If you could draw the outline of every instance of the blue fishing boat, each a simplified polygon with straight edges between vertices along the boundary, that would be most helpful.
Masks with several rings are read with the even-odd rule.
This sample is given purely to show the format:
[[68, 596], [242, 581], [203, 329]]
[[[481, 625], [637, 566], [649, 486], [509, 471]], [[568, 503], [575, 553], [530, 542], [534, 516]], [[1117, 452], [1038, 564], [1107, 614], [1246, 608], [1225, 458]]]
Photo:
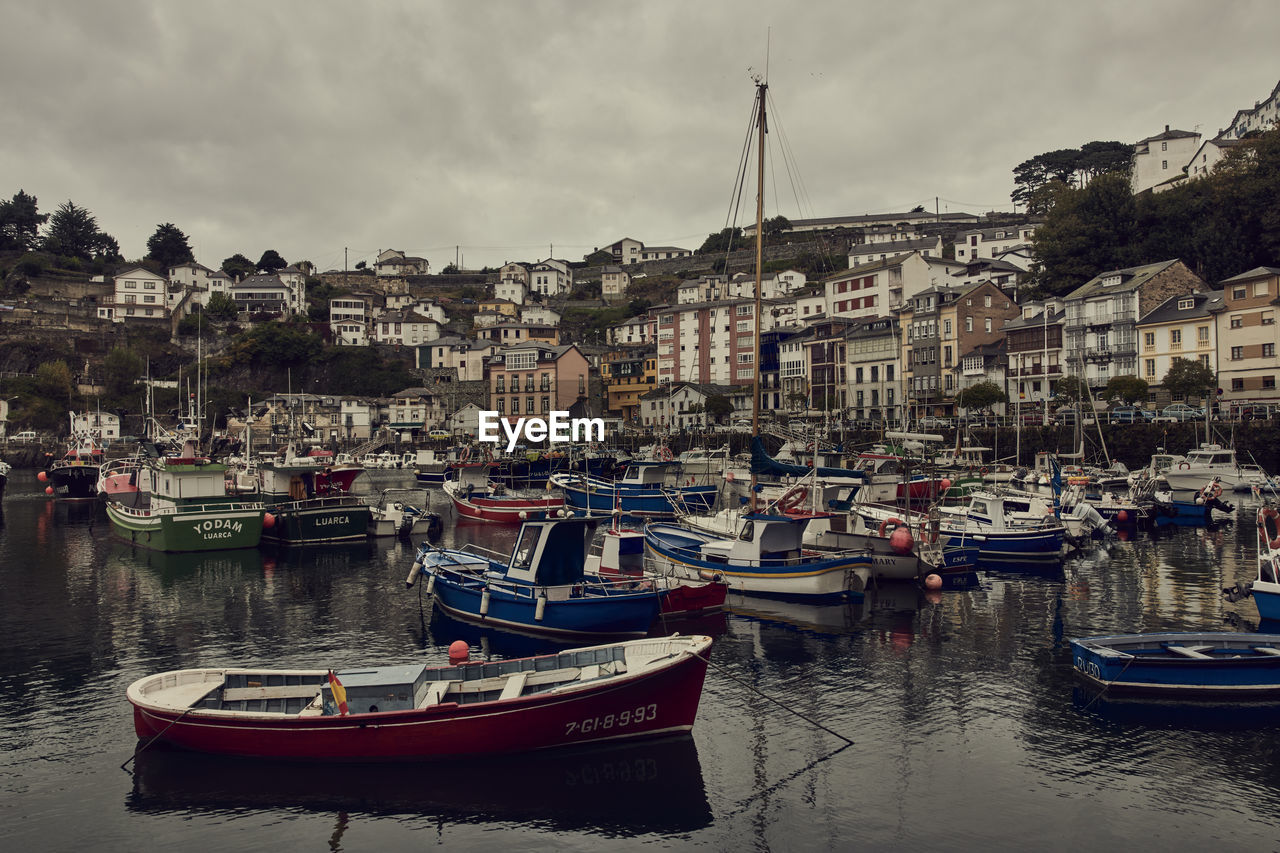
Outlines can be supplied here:
[[1269, 502], [1257, 510], [1257, 574], [1254, 580], [1222, 590], [1228, 599], [1233, 602], [1245, 597], [1252, 596], [1261, 619], [1272, 624], [1280, 623], [1280, 512]]
[[582, 518], [524, 522], [509, 559], [504, 561], [472, 544], [461, 550], [434, 548], [425, 543], [420, 547], [406, 582], [411, 587], [419, 574], [426, 575], [427, 592], [444, 612], [474, 622], [554, 637], [575, 638], [612, 638], [645, 635], [659, 611], [663, 590], [652, 584], [627, 577], [608, 577], [584, 572], [588, 544], [595, 531], [596, 522]]
[[1197, 492], [1176, 492], [1169, 490], [1155, 492], [1153, 496], [1152, 516], [1156, 526], [1176, 525], [1181, 526], [1208, 526], [1215, 520], [1214, 511], [1226, 515], [1234, 513], [1235, 507], [1229, 502], [1221, 500], [1223, 489], [1216, 477]]
[[570, 508], [598, 515], [610, 515], [618, 508], [627, 516], [672, 518], [678, 511], [697, 512], [707, 511], [715, 501], [719, 486], [684, 484], [672, 479], [679, 474], [679, 464], [672, 462], [630, 462], [621, 478], [615, 480], [582, 473], [563, 473], [551, 475], [550, 482], [564, 491], [566, 502]]
[[1066, 529], [1047, 503], [1024, 495], [1005, 495], [981, 491], [973, 491], [967, 507], [942, 507], [940, 531], [945, 546], [959, 545], [963, 542], [975, 542], [979, 549], [979, 561], [983, 563], [1058, 563], [1062, 561]]
[[1151, 695], [1172, 694], [1202, 698], [1280, 698], [1280, 635], [1259, 633], [1198, 632], [1112, 635], [1070, 640], [1074, 670], [1089, 683], [1113, 693], [1147, 694]]
[[860, 598], [874, 570], [870, 549], [839, 552], [810, 550], [802, 547], [804, 529], [810, 518], [750, 513], [745, 517], [738, 536], [723, 536], [690, 529], [676, 524], [652, 523], [645, 526], [645, 551], [663, 571], [677, 578], [693, 580], [724, 580], [732, 592], [749, 595], [809, 599]]

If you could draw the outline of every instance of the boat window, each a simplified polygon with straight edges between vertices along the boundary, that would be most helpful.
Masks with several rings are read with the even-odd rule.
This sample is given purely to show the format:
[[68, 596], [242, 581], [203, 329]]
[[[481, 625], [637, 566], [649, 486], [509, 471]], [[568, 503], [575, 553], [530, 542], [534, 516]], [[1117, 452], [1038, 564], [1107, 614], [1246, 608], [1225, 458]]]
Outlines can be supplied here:
[[1232, 460], [1229, 453], [1218, 453], [1213, 456], [1213, 464], [1230, 464]]
[[1030, 507], [1029, 503], [1017, 501], [1005, 501], [1005, 508], [1007, 512], [1030, 512]]
[[527, 568], [531, 566], [541, 529], [537, 527], [526, 527], [517, 546], [512, 568]]
[[741, 541], [746, 541], [748, 542], [753, 541], [754, 535], [754, 522], [747, 522], [743, 527], [739, 537]]
[[985, 515], [988, 514], [988, 510], [986, 502], [976, 500], [971, 503], [971, 511]]

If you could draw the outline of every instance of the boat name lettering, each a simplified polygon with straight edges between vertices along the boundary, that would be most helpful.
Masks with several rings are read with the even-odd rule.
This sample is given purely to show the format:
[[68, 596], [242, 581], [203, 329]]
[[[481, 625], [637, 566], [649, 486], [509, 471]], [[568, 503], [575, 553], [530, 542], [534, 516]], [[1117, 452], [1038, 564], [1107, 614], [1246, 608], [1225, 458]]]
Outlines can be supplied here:
[[546, 440], [552, 443], [591, 442], [603, 442], [605, 438], [605, 427], [603, 418], [571, 418], [568, 411], [551, 411], [548, 419], [533, 417], [508, 418], [495, 411], [488, 410], [479, 412], [477, 439], [482, 442], [500, 444], [502, 439], [500, 433], [505, 433], [507, 440], [506, 452], [512, 453], [523, 438], [532, 444]]
[[657, 719], [657, 704], [650, 704], [616, 713], [567, 723], [565, 737], [575, 734], [588, 734], [599, 731], [606, 731], [616, 728], [622, 728]]
[[1100, 680], [1102, 675], [1101, 669], [1096, 662], [1088, 661], [1081, 657], [1075, 657], [1073, 663], [1075, 669], [1089, 676], [1096, 678]]
[[193, 525], [194, 531], [205, 539], [216, 539], [229, 538], [235, 533], [241, 532], [243, 527], [242, 522], [237, 520], [221, 519], [210, 519], [202, 522], [198, 522]]
[[348, 524], [348, 516], [342, 516], [320, 517], [315, 520], [315, 526], [326, 526], [338, 524]]

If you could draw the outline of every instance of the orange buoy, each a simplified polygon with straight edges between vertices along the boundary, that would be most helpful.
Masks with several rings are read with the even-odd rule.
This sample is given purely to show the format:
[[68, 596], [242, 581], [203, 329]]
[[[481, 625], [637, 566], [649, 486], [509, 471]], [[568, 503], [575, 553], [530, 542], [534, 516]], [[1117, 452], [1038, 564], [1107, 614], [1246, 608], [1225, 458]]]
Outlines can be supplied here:
[[889, 545], [894, 552], [900, 555], [905, 555], [912, 552], [914, 545], [914, 539], [909, 529], [905, 525], [894, 529], [889, 538]]
[[466, 641], [458, 640], [450, 644], [448, 652], [450, 664], [456, 664], [466, 662], [469, 658], [469, 646]]
[[37, 475], [38, 481], [42, 482], [46, 482], [48, 479], [48, 474], [44, 471], [40, 471]]
[[1129, 517], [1127, 511], [1122, 509], [1117, 513], [1116, 518], [1118, 522], [1123, 523], [1127, 522]]
[[276, 521], [275, 515], [269, 513], [264, 513], [263, 522], [263, 529], [269, 529], [273, 528]]
[[951, 479], [943, 478], [940, 483], [941, 488], [944, 493], [948, 491], [951, 487], [952, 483]]
[[47, 486], [44, 492], [48, 495], [53, 495], [54, 493], [54, 488], [51, 486]]
[[939, 590], [942, 586], [942, 580], [940, 576], [934, 573], [931, 573], [925, 577], [925, 586], [927, 590]]

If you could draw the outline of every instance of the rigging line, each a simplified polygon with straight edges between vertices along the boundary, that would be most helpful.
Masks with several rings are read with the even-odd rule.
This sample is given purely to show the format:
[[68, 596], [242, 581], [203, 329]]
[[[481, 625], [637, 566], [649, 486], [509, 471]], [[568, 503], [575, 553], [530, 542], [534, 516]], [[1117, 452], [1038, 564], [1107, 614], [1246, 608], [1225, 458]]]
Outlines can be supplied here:
[[797, 210], [800, 218], [812, 217], [812, 202], [802, 176], [798, 168], [799, 162], [795, 155], [790, 139], [782, 123], [775, 99], [770, 92], [769, 97], [772, 112], [773, 124], [778, 133], [780, 148], [797, 206]]
[[[753, 101], [751, 120], [749, 120], [742, 153], [735, 180], [735, 186], [731, 197], [730, 210], [726, 220], [732, 222], [731, 226], [727, 224], [726, 228], [737, 227], [738, 217], [740, 213], [751, 159], [752, 132], [756, 124], [757, 108], [758, 100], [760, 96], [758, 91], [756, 97]], [[726, 243], [725, 254], [725, 268], [727, 274], [728, 264], [728, 259], [733, 250], [733, 235], [731, 231]]]

